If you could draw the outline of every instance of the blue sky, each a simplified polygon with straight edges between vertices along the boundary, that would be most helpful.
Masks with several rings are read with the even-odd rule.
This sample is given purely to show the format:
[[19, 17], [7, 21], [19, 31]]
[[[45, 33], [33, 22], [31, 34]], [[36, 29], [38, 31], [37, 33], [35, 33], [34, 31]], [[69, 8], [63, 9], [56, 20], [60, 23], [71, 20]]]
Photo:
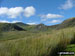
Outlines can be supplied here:
[[9, 22], [7, 23], [21, 22], [29, 24], [32, 24], [30, 25], [35, 24], [44, 23], [46, 25], [51, 25], [58, 24], [67, 19], [73, 17], [75, 17], [75, 0], [0, 0], [0, 22]]

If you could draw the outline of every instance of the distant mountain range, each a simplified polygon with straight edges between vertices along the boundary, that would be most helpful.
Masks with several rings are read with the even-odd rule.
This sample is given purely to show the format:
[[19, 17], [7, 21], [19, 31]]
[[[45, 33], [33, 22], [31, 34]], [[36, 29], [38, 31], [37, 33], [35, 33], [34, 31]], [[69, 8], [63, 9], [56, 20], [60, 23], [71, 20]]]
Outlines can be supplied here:
[[75, 17], [73, 18], [71, 18], [64, 21], [60, 24], [56, 25], [48, 26], [44, 25], [44, 24], [32, 25], [25, 24], [21, 22], [13, 23], [0, 23], [0, 30], [3, 31], [29, 31], [27, 30], [32, 31], [45, 31], [51, 29], [49, 30], [55, 29], [56, 30], [65, 28], [70, 27], [71, 27], [75, 26]]
[[40, 24], [35, 27], [36, 30], [45, 30], [50, 29], [50, 30], [54, 29], [57, 30], [69, 27], [71, 27], [75, 26], [75, 17], [71, 18], [70, 18], [66, 20], [65, 20], [60, 24], [49, 26], [43, 25], [45, 24]]

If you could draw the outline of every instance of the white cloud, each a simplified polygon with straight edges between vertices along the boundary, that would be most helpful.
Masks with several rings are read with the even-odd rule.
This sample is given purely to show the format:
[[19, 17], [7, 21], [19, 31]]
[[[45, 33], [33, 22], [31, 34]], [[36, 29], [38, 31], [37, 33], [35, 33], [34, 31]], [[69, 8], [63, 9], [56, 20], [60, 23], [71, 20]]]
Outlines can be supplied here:
[[29, 17], [34, 15], [35, 13], [35, 8], [32, 6], [28, 6], [30, 7], [26, 7], [25, 9], [22, 7], [16, 7], [12, 8], [2, 7], [0, 9], [0, 16], [7, 16], [9, 18], [15, 18], [19, 16], [24, 14], [25, 17]]
[[61, 20], [53, 20], [49, 23], [57, 23], [61, 22]]
[[35, 8], [32, 6], [28, 7], [26, 7], [24, 11], [24, 16], [27, 17], [33, 16], [35, 13]]
[[23, 11], [23, 8], [21, 7], [16, 7], [14, 8], [10, 8], [8, 11], [8, 16], [11, 18], [17, 18], [15, 17], [20, 16]]
[[8, 8], [6, 7], [1, 7], [0, 10], [0, 17], [2, 15], [6, 15], [8, 12]]
[[57, 14], [48, 14], [46, 15], [41, 15], [41, 18], [60, 18], [64, 16]]
[[5, 7], [1, 7], [0, 10], [0, 16], [4, 16], [5, 15], [9, 17], [10, 18], [16, 18], [17, 16], [21, 16], [19, 15], [23, 12], [23, 8], [21, 7], [9, 8]]
[[15, 20], [11, 22], [9, 23], [12, 23], [23, 22], [21, 21]]
[[62, 15], [54, 14], [47, 14], [46, 17], [49, 18], [59, 18], [64, 17]]
[[10, 22], [11, 21], [4, 20], [0, 20], [0, 23], [13, 23], [22, 22], [20, 21], [15, 20]]
[[33, 25], [37, 25], [37, 24], [33, 22], [32, 23], [28, 23], [26, 24]]
[[0, 20], [0, 23], [11, 23], [9, 21], [5, 20]]
[[66, 2], [62, 5], [60, 5], [62, 6], [58, 8], [66, 10], [74, 7], [74, 2], [73, 4], [74, 0], [66, 0]]
[[51, 13], [44, 15], [40, 15], [42, 19], [42, 21], [46, 21], [48, 19], [52, 19], [55, 18], [53, 19], [58, 18], [62, 18], [64, 16], [57, 14], [49, 14]]

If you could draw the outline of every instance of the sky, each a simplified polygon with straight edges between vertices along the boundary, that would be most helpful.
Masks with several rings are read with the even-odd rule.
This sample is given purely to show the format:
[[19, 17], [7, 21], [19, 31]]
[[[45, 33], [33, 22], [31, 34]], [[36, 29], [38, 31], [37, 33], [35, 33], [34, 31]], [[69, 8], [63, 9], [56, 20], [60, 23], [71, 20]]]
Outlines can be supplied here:
[[32, 25], [38, 24], [42, 23], [46, 25], [53, 25], [58, 24], [67, 19], [73, 17], [75, 17], [75, 0], [0, 0], [0, 22], [3, 23], [12, 23], [21, 22]]

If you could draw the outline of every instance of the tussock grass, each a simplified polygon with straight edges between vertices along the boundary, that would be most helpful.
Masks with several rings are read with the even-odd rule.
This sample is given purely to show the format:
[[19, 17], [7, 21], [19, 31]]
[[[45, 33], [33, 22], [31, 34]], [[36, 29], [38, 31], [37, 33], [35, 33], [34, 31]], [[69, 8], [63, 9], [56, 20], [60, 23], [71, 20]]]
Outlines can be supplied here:
[[[75, 35], [75, 27], [71, 27], [73, 28], [67, 28], [60, 30], [54, 30], [54, 31], [50, 33], [51, 32], [44, 32], [46, 33], [41, 32], [37, 33], [33, 33], [29, 32], [30, 33], [26, 32], [28, 33], [24, 32], [20, 32], [16, 33], [18, 32], [14, 33], [16, 32], [12, 33], [12, 31], [10, 34], [12, 37], [13, 38], [9, 37], [11, 38], [10, 40], [8, 36], [7, 38], [3, 38], [1, 41], [3, 42], [0, 42], [0, 56], [56, 56], [57, 54], [57, 52], [64, 50], [67, 45], [74, 42], [75, 40], [74, 41]], [[7, 33], [3, 33], [6, 34], [5, 36], [9, 34]], [[5, 40], [7, 41], [4, 41]]]

